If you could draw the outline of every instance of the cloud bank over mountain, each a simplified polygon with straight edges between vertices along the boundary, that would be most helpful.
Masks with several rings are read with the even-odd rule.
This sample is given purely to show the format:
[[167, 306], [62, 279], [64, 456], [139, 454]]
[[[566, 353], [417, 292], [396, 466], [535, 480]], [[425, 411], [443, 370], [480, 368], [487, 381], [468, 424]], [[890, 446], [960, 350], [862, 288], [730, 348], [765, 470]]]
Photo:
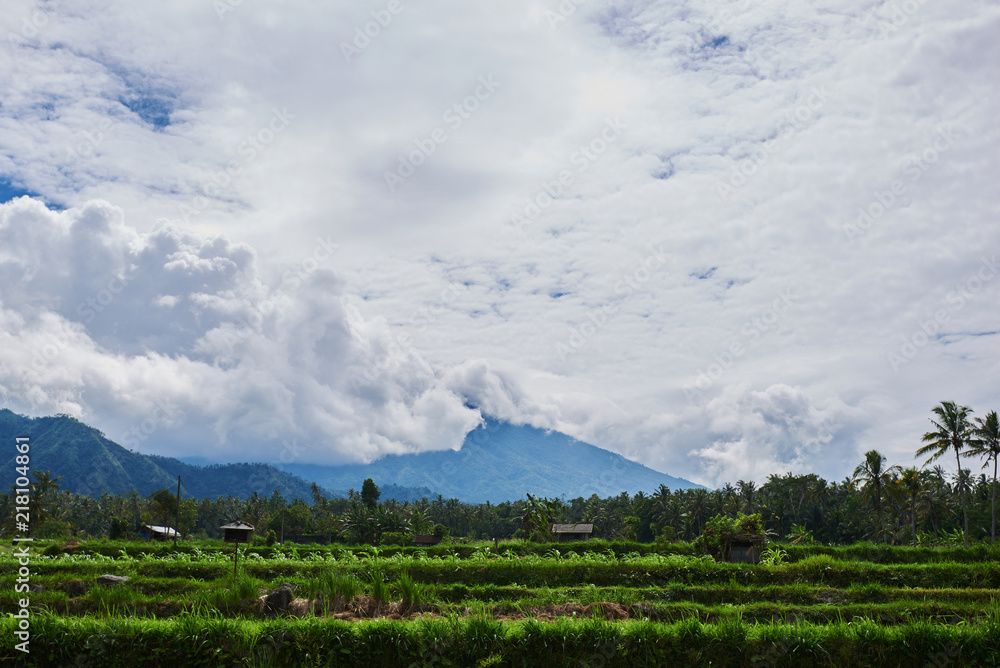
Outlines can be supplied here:
[[257, 275], [255, 250], [242, 244], [163, 227], [144, 235], [123, 224], [122, 211], [101, 201], [56, 213], [36, 201], [23, 198], [2, 206], [0, 265], [5, 288], [0, 296], [4, 342], [0, 354], [5, 398], [38, 412], [63, 412], [86, 417], [107, 412], [118, 430], [108, 434], [125, 444], [152, 439], [171, 442], [170, 451], [181, 456], [203, 454], [205, 446], [215, 446], [214, 457], [274, 460], [274, 444], [282, 444], [289, 456], [328, 462], [376, 458], [384, 453], [455, 447], [480, 420], [417, 353], [396, 347], [383, 323], [365, 321], [344, 297], [342, 283], [331, 270], [318, 266], [337, 250], [321, 239], [316, 243], [314, 271], [289, 273], [277, 286], [265, 286]]

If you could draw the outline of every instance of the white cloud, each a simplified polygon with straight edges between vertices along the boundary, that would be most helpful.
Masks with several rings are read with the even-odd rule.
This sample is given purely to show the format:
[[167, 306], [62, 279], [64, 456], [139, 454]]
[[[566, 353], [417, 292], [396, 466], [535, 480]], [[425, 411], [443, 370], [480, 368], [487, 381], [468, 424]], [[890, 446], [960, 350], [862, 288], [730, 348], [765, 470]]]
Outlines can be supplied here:
[[[339, 280], [327, 269], [315, 269], [294, 292], [263, 286], [255, 273], [255, 253], [246, 246], [166, 228], [141, 236], [122, 224], [122, 211], [99, 201], [57, 214], [27, 197], [2, 205], [0, 267], [6, 277], [2, 306], [6, 344], [0, 354], [4, 392], [10, 402], [35, 412], [67, 412], [108, 426], [108, 433], [129, 445], [145, 443], [166, 454], [202, 455], [207, 445], [224, 459], [256, 458], [277, 462], [280, 443], [295, 440], [303, 460], [333, 462], [375, 458], [384, 453], [455, 447], [479, 420], [416, 353], [382, 361], [391, 344], [385, 328], [349, 315]], [[45, 241], [24, 231], [45, 231]]]
[[[0, 17], [1, 33], [17, 35], [0, 49], [0, 78], [7, 92], [0, 113], [0, 182], [37, 193], [62, 213], [22, 200], [6, 205], [0, 261], [5, 346], [0, 386], [8, 403], [38, 412], [65, 410], [86, 416], [112, 435], [155, 411], [157, 395], [178, 406], [142, 447], [212, 439], [225, 457], [256, 437], [262, 457], [293, 437], [315, 458], [371, 458], [387, 452], [454, 447], [478, 418], [465, 401], [510, 419], [566, 431], [676, 475], [711, 483], [814, 465], [823, 476], [841, 478], [874, 446], [899, 463], [909, 463], [932, 406], [952, 398], [985, 413], [996, 396], [996, 280], [973, 279], [1000, 246], [995, 217], [998, 8], [982, 0], [952, 5], [868, 2], [587, 2], [552, 28], [547, 14], [558, 2], [515, 2], [483, 7], [454, 2], [408, 3], [350, 63], [341, 50], [385, 3], [333, 8], [292, 1], [280, 9], [245, 2], [220, 17], [209, 1], [136, 8], [96, 2], [73, 5], [23, 1]], [[394, 193], [383, 178], [438, 128], [447, 135]], [[66, 341], [67, 359], [25, 377], [38, 346], [49, 334]], [[474, 94], [482, 76], [500, 83], [456, 128], [443, 116]], [[817, 415], [832, 419], [829, 442], [811, 456], [802, 439], [814, 438]], [[544, 203], [519, 234], [510, 221], [531, 201]], [[642, 274], [652, 244], [669, 260]], [[946, 318], [925, 342], [918, 333], [941, 310]], [[885, 209], [861, 230], [851, 228], [874, 204]], [[624, 126], [613, 140], [601, 136], [609, 118]], [[772, 306], [782, 293], [793, 295], [787, 309]], [[107, 305], [87, 303], [122, 287]], [[955, 138], [939, 150], [940, 131]]]

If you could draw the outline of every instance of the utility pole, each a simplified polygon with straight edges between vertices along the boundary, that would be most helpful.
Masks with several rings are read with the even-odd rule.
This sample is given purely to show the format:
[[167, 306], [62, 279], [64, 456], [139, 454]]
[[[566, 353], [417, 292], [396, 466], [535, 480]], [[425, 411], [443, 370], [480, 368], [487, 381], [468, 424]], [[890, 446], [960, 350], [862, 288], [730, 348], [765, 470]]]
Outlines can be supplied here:
[[175, 517], [175, 522], [174, 547], [177, 548], [177, 541], [179, 533], [179, 529], [180, 525], [179, 522], [180, 500], [181, 477], [178, 476], [177, 492], [176, 499], [177, 501]]

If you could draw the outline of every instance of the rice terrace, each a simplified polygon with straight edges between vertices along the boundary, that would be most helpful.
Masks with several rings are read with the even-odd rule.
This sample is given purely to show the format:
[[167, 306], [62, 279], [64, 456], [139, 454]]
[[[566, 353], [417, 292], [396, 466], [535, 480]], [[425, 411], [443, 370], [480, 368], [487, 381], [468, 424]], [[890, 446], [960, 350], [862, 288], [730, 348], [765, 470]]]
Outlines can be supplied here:
[[[245, 548], [235, 578], [232, 550], [216, 545], [149, 545], [131, 542], [90, 541], [61, 550], [58, 543], [32, 558], [31, 659], [35, 665], [70, 666], [200, 665], [389, 666], [573, 666], [994, 665], [1000, 634], [998, 549], [914, 548], [861, 544], [848, 547], [786, 546], [779, 563], [746, 564], [718, 563], [684, 543], [661, 546], [630, 542], [593, 540], [579, 545], [502, 542], [498, 552], [492, 542], [401, 548], [298, 546]], [[20, 661], [11, 643], [18, 620], [5, 616], [3, 660]], [[3, 611], [14, 610], [13, 568], [5, 568]], [[107, 587], [95, 581], [109, 572], [129, 579]]]

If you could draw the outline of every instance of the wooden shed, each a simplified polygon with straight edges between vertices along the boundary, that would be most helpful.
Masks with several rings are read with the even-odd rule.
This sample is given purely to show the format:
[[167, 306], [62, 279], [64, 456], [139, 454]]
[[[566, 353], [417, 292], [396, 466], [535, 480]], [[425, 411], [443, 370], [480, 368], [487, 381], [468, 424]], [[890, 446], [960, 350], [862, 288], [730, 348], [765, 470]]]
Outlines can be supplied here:
[[174, 528], [165, 526], [149, 525], [142, 525], [139, 532], [142, 537], [148, 540], [152, 539], [161, 541], [170, 539], [175, 537], [179, 537], [179, 532]]
[[414, 544], [417, 546], [430, 546], [439, 544], [442, 539], [440, 536], [418, 534], [414, 536]]
[[237, 521], [218, 528], [224, 532], [223, 542], [246, 543], [250, 543], [255, 528], [251, 525], [242, 521]]
[[552, 524], [550, 532], [556, 542], [572, 542], [589, 540], [593, 531], [594, 524], [590, 523], [577, 523], [575, 524]]
[[760, 564], [762, 551], [766, 541], [765, 535], [742, 532], [735, 535], [732, 540], [730, 547], [729, 554], [724, 557], [727, 562]]

